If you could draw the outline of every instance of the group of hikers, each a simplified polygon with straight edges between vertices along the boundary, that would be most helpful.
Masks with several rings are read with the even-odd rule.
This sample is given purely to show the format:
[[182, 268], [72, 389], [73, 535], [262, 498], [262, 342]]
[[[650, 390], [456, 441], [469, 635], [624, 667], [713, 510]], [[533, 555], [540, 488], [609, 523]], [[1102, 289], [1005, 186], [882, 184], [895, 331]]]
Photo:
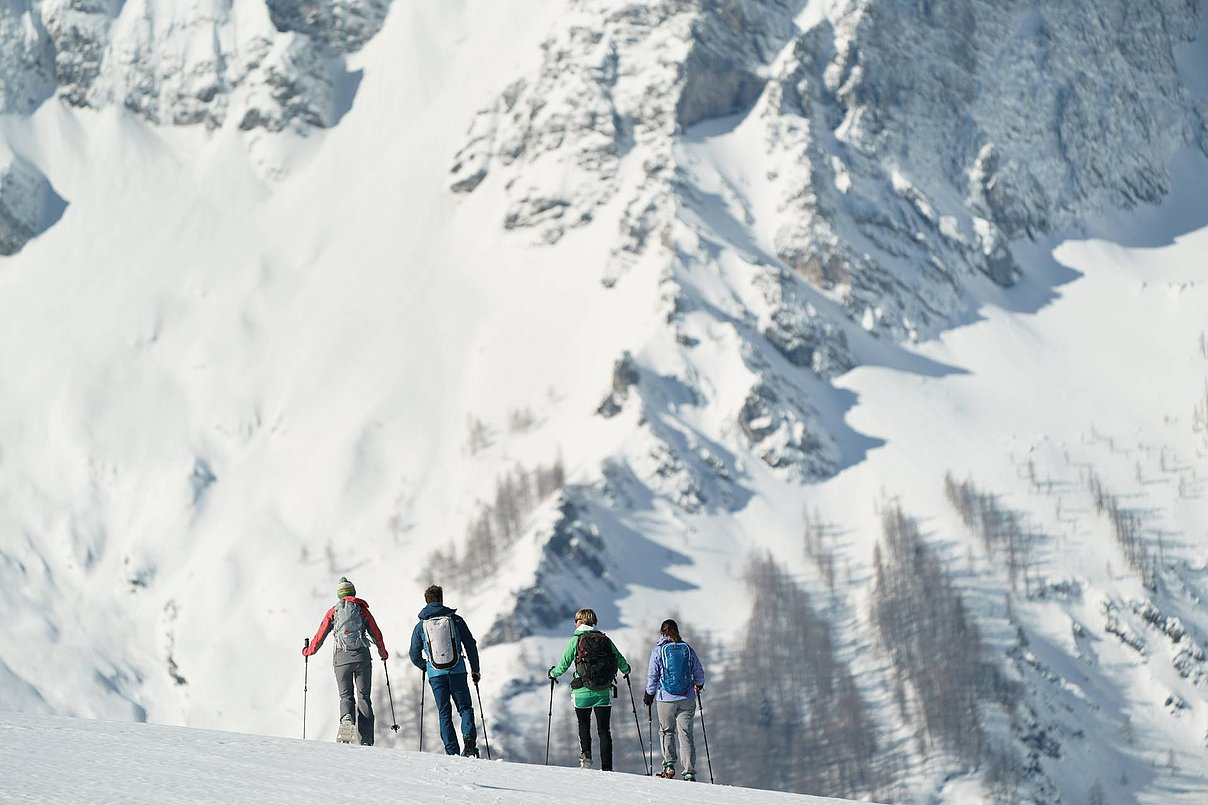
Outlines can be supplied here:
[[[476, 720], [468, 681], [477, 688], [481, 675], [477, 643], [464, 619], [444, 604], [443, 588], [433, 584], [424, 591], [424, 604], [412, 633], [408, 659], [425, 673], [439, 713], [440, 733], [446, 754], [478, 757]], [[340, 719], [337, 742], [374, 744], [374, 715], [371, 702], [372, 680], [371, 643], [384, 663], [389, 657], [383, 636], [365, 601], [357, 597], [354, 583], [341, 576], [336, 589], [338, 602], [327, 611], [313, 638], [304, 641], [303, 654], [307, 659], [319, 650], [329, 634], [334, 635], [333, 663], [340, 701]], [[571, 686], [580, 743], [580, 768], [593, 769], [592, 715], [594, 711], [601, 771], [612, 771], [611, 700], [617, 695], [616, 674], [629, 681], [630, 664], [609, 637], [597, 628], [597, 614], [590, 608], [575, 612], [575, 629], [559, 661], [549, 668], [552, 719], [553, 691], [558, 679], [573, 669]], [[642, 703], [658, 712], [664, 769], [655, 776], [674, 778], [682, 760], [682, 779], [690, 781], [697, 779], [693, 724], [705, 680], [703, 668], [694, 650], [682, 639], [676, 620], [663, 620], [658, 638], [651, 652]], [[460, 718], [460, 730], [454, 725], [453, 708]]]

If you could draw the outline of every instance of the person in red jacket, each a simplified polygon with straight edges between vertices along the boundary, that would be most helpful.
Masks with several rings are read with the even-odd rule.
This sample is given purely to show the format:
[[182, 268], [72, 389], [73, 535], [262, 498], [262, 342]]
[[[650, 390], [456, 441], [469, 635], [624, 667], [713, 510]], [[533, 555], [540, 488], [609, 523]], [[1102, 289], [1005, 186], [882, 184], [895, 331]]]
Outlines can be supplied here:
[[[389, 656], [380, 630], [365, 601], [357, 598], [354, 585], [346, 577], [340, 577], [337, 589], [338, 603], [327, 612], [309, 645], [303, 649], [304, 656], [313, 656], [322, 645], [329, 633], [334, 632], [333, 664], [339, 693], [341, 718], [337, 738], [338, 742], [353, 743], [354, 725], [361, 745], [374, 745], [374, 716], [371, 702], [372, 664], [366, 632], [376, 647], [380, 657], [384, 662]], [[358, 696], [354, 702], [354, 685]]]

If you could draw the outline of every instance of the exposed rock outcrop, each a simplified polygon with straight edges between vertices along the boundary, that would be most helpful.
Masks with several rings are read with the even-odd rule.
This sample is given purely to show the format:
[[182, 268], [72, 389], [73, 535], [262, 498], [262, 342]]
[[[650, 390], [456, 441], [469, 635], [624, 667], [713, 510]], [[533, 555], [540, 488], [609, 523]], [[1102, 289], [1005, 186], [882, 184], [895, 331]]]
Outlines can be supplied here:
[[0, 144], [0, 255], [8, 256], [20, 251], [27, 242], [45, 230], [62, 214], [65, 203], [55, 192], [44, 175], [33, 165], [8, 151]]
[[358, 51], [381, 30], [392, 0], [266, 0], [273, 23], [279, 31], [294, 31], [306, 34], [313, 40], [337, 53], [348, 53]]
[[54, 53], [47, 33], [30, 0], [18, 0], [0, 5], [0, 114], [28, 114], [54, 93], [55, 82], [55, 70]]
[[0, 109], [28, 113], [56, 93], [68, 104], [97, 108], [117, 104], [155, 124], [223, 126], [231, 119], [242, 129], [297, 130], [334, 125], [347, 107], [354, 85], [342, 56], [360, 48], [380, 30], [390, 5], [389, 0], [339, 0], [295, 2], [279, 0], [262, 7], [219, 0], [190, 5], [163, 0], [20, 0], [15, 9], [0, 10], [0, 34], [7, 48], [0, 60]]

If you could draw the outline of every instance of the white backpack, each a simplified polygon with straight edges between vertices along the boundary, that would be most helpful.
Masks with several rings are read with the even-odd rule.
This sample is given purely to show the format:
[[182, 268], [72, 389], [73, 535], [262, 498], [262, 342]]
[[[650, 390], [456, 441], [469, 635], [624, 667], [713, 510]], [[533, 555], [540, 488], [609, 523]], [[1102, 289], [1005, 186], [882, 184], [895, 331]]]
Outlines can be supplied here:
[[437, 670], [447, 670], [454, 667], [461, 658], [461, 648], [453, 616], [441, 615], [423, 619], [423, 631], [428, 653], [428, 660]]
[[335, 607], [334, 622], [334, 633], [336, 645], [339, 649], [347, 651], [357, 651], [368, 647], [364, 634], [366, 628], [360, 604], [342, 599]]

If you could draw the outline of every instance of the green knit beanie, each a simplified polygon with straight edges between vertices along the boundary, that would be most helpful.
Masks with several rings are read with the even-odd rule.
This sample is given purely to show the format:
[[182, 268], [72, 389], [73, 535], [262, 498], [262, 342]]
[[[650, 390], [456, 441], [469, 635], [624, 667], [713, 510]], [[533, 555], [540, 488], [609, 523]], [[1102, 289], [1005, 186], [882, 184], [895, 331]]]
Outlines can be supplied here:
[[356, 590], [354, 585], [347, 578], [342, 576], [339, 580], [337, 588], [337, 597], [341, 599], [347, 597], [356, 595]]

